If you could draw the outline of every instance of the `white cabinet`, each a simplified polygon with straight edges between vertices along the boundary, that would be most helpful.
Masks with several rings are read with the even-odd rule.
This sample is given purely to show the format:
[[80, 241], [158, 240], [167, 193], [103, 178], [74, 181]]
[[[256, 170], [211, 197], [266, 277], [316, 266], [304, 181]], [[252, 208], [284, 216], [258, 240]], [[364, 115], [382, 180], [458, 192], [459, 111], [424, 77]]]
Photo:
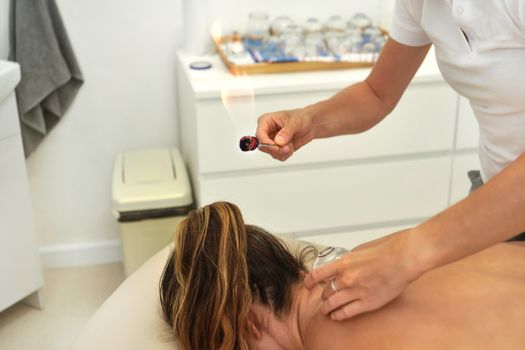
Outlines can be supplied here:
[[218, 200], [226, 200], [238, 204], [242, 209], [247, 222], [255, 223], [275, 232], [286, 234], [294, 233], [300, 236], [328, 232], [347, 231], [375, 223], [389, 223], [409, 220], [414, 221], [433, 215], [447, 206], [450, 163], [449, 157], [432, 157], [427, 159], [414, 159], [374, 162], [359, 164], [315, 164], [310, 167], [296, 169], [292, 167], [278, 171], [265, 171], [260, 174], [255, 173], [219, 175], [197, 179], [200, 183], [199, 203], [207, 203]]
[[[372, 232], [389, 233], [385, 228], [399, 228], [414, 224], [441, 211], [449, 205], [452, 167], [455, 146], [458, 102], [457, 94], [445, 83], [431, 52], [397, 107], [381, 124], [366, 133], [312, 141], [283, 164], [260, 152], [242, 153], [237, 146], [240, 136], [255, 134], [257, 116], [267, 112], [303, 106], [329, 97], [345, 86], [363, 79], [370, 73], [368, 69], [238, 77], [230, 76], [216, 56], [191, 57], [179, 53], [178, 74], [181, 148], [190, 171], [197, 206], [220, 200], [227, 200], [239, 205], [247, 221], [267, 228], [277, 233], [320, 241], [323, 236], [356, 233], [346, 246], [377, 237]], [[213, 68], [207, 71], [193, 71], [188, 67], [191, 61], [205, 59], [211, 61]]]
[[[23, 298], [29, 297], [28, 301], [35, 306], [40, 306], [40, 297], [39, 290], [43, 284], [42, 272], [36, 244], [27, 174], [18, 121], [15, 97], [12, 91], [19, 79], [18, 65], [0, 61], [0, 84], [4, 90], [11, 84], [11, 90], [0, 94], [0, 248], [0, 312]], [[11, 78], [17, 76], [16, 82]]]

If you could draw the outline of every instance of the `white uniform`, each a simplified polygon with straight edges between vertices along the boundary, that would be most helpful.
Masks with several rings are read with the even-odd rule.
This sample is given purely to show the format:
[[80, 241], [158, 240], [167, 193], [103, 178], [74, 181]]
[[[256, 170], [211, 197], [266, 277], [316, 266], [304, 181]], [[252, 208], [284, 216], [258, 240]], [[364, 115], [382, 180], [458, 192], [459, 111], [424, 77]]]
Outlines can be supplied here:
[[448, 83], [460, 94], [468, 98], [478, 121], [480, 128], [479, 152], [483, 179], [488, 180], [525, 151], [525, 0], [397, 0], [391, 31], [391, 38], [403, 44], [413, 46], [421, 46], [430, 43], [434, 44], [438, 64], [442, 74]]

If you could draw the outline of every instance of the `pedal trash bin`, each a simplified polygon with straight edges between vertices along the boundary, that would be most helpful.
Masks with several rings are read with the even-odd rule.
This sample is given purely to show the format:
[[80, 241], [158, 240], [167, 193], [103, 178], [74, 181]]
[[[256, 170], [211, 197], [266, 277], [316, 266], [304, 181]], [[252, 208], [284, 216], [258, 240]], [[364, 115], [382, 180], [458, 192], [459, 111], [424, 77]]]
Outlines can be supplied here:
[[176, 148], [152, 149], [123, 152], [116, 157], [113, 173], [112, 196], [114, 214], [119, 224], [119, 229], [122, 243], [123, 263], [126, 276], [128, 276], [146, 261], [150, 257], [171, 242], [177, 226], [193, 206], [193, 202], [190, 183], [184, 162], [177, 147]]

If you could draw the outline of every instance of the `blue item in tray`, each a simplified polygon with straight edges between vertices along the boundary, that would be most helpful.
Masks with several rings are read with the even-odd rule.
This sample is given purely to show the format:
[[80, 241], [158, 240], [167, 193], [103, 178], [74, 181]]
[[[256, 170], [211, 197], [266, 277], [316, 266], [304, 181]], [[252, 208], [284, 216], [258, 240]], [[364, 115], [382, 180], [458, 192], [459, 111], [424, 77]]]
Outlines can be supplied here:
[[254, 60], [254, 61], [258, 63], [263, 62], [280, 62], [296, 62], [300, 60], [296, 57], [287, 55], [281, 46], [277, 42], [271, 41], [254, 40], [245, 38], [243, 41], [246, 50], [250, 53]]

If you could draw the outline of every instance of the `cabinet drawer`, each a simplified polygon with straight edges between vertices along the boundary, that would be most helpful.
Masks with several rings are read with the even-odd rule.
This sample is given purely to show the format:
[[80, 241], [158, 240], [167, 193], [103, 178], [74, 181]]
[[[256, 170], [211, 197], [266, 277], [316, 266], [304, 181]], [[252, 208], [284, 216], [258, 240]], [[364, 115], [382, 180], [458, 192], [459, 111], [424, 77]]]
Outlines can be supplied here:
[[12, 92], [4, 101], [0, 101], [0, 140], [4, 139], [15, 134], [19, 133], [19, 121], [15, 96]]
[[198, 199], [198, 206], [220, 200], [230, 201], [239, 205], [245, 216], [246, 222], [260, 225], [279, 234], [313, 234], [321, 232], [339, 232], [351, 230], [352, 226], [428, 217], [435, 214], [447, 206], [451, 160], [447, 157], [437, 157], [427, 159], [409, 160], [371, 164], [320, 168], [304, 170], [290, 169], [286, 171], [264, 171], [259, 174], [230, 176], [203, 176], [199, 178], [200, 195]]
[[[454, 92], [443, 82], [424, 82], [411, 85], [392, 114], [376, 127], [362, 134], [336, 137], [328, 139], [316, 140], [302, 149], [286, 162], [285, 165], [317, 163], [435, 151], [449, 150], [453, 146], [454, 126], [457, 98]], [[200, 173], [212, 173], [216, 172], [281, 166], [283, 165], [259, 151], [244, 153], [238, 149], [238, 139], [244, 135], [254, 135], [257, 117], [266, 112], [303, 106], [329, 97], [337, 91], [325, 91], [317, 93], [311, 92], [256, 96], [254, 105], [250, 95], [239, 95], [230, 99], [229, 113], [219, 99], [199, 100], [196, 107], [197, 151]]]

